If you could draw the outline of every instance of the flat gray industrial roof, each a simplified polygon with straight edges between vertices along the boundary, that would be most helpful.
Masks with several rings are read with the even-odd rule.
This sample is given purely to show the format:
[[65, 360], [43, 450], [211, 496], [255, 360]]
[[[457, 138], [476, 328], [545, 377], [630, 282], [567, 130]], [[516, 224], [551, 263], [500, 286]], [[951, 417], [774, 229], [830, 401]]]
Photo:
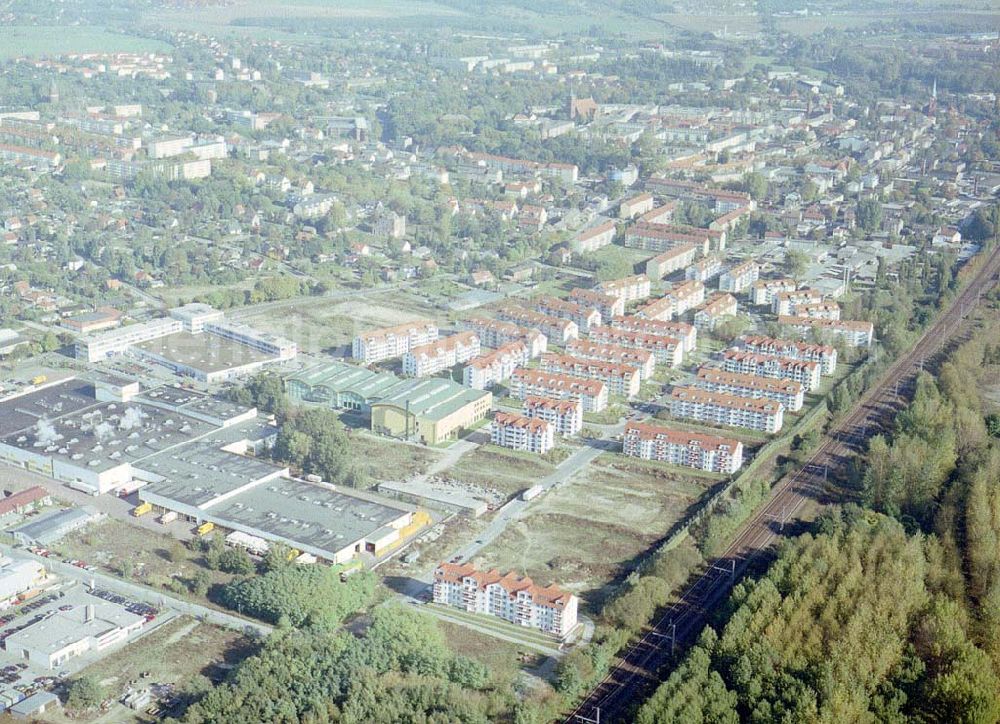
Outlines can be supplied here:
[[[77, 605], [67, 611], [59, 610], [41, 621], [8, 636], [7, 646], [41, 651], [50, 655], [59, 651], [69, 645], [91, 636], [98, 638], [114, 628], [127, 628], [141, 621], [144, 617], [130, 612], [120, 605], [96, 599], [94, 603]], [[87, 604], [94, 607], [94, 619], [86, 621]]]
[[213, 425], [173, 410], [168, 410], [133, 401], [128, 403], [108, 402], [95, 403], [72, 414], [51, 418], [40, 424], [35, 419], [32, 426], [6, 436], [1, 440], [7, 445], [64, 461], [95, 472], [103, 472], [128, 462], [135, 461], [205, 434], [214, 429]]
[[137, 349], [158, 355], [170, 361], [207, 373], [217, 372], [256, 363], [261, 363], [277, 359], [275, 356], [265, 354], [240, 343], [213, 334], [192, 334], [188, 332], [179, 332], [136, 345]]
[[388, 525], [415, 509], [411, 506], [381, 499], [371, 495], [352, 491], [333, 490], [329, 487], [282, 478], [271, 481], [239, 494], [206, 510], [207, 515], [224, 526], [229, 522], [334, 553]]
[[147, 399], [163, 405], [168, 405], [177, 409], [181, 412], [204, 415], [222, 421], [228, 420], [248, 412], [250, 408], [223, 398], [215, 397], [196, 391], [176, 386], [165, 386], [150, 390], [142, 395], [140, 399]]
[[78, 508], [68, 508], [50, 513], [12, 530], [11, 533], [18, 533], [33, 541], [44, 543], [61, 538], [60, 532], [87, 518], [94, 518], [98, 513], [93, 507], [85, 506]]
[[137, 466], [143, 470], [164, 477], [162, 481], [147, 484], [143, 490], [195, 508], [202, 506], [222, 496], [287, 469], [265, 460], [233, 453], [221, 448], [241, 437], [213, 436], [145, 459]]
[[41, 418], [51, 419], [76, 412], [98, 404], [94, 396], [92, 383], [79, 379], [70, 379], [61, 383], [28, 393], [0, 402], [0, 438], [31, 427]]

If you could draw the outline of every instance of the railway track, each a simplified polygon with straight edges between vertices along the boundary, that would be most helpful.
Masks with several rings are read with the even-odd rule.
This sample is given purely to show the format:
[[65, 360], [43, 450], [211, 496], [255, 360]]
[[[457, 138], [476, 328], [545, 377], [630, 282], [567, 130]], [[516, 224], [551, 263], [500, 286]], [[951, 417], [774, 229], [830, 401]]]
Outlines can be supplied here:
[[994, 249], [968, 284], [909, 351], [891, 365], [877, 385], [864, 394], [848, 415], [837, 423], [800, 471], [777, 484], [768, 502], [752, 516], [724, 553], [709, 563], [676, 600], [639, 638], [630, 643], [613, 669], [566, 718], [565, 722], [604, 724], [622, 721], [650, 687], [659, 682], [669, 661], [700, 634], [715, 606], [724, 599], [745, 571], [772, 551], [787, 522], [795, 520], [806, 505], [825, 502], [829, 472], [840, 469], [851, 456], [863, 451], [866, 440], [892, 418], [919, 372], [936, 358], [958, 334], [965, 316], [977, 306], [981, 294], [996, 284], [1000, 265], [1000, 249]]

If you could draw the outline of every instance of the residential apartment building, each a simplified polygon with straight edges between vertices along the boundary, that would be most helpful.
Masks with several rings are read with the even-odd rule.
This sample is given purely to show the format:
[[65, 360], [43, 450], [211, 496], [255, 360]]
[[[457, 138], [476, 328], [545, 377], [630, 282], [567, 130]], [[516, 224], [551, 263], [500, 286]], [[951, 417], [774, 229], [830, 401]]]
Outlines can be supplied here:
[[515, 413], [501, 411], [496, 413], [491, 424], [491, 440], [492, 444], [520, 451], [544, 454], [554, 447], [554, 427], [544, 420]]
[[540, 330], [548, 338], [559, 344], [565, 344], [568, 340], [578, 338], [579, 334], [579, 329], [576, 323], [570, 320], [561, 318], [516, 306], [505, 306], [498, 313], [498, 319], [522, 326]]
[[631, 219], [635, 217], [649, 212], [653, 210], [655, 203], [653, 195], [649, 193], [643, 193], [622, 201], [619, 207], [619, 217], [623, 219]]
[[767, 280], [759, 280], [753, 283], [752, 288], [752, 301], [755, 306], [772, 306], [777, 295], [781, 293], [794, 291], [798, 288], [795, 281], [791, 279], [769, 279]]
[[527, 365], [531, 358], [527, 345], [522, 341], [515, 341], [504, 345], [487, 354], [476, 357], [469, 361], [463, 370], [463, 384], [474, 389], [488, 389], [508, 379], [516, 369]]
[[674, 213], [679, 203], [675, 201], [669, 201], [642, 214], [637, 220], [638, 223], [653, 224], [670, 224], [673, 220]]
[[683, 363], [684, 344], [676, 337], [667, 335], [651, 334], [610, 327], [600, 327], [591, 330], [590, 339], [593, 343], [645, 350], [652, 352], [657, 363], [665, 364], [671, 367], [678, 367]]
[[694, 314], [694, 324], [699, 329], [714, 330], [717, 324], [725, 318], [735, 316], [738, 310], [737, 300], [733, 295], [720, 292], [712, 295]]
[[623, 299], [617, 296], [605, 294], [592, 289], [574, 288], [569, 295], [570, 300], [583, 306], [597, 309], [603, 321], [615, 316], [623, 315], [625, 310], [625, 303]]
[[776, 434], [782, 429], [784, 408], [782, 404], [771, 400], [755, 399], [705, 391], [697, 388], [682, 387], [672, 390], [669, 404], [670, 414], [674, 417], [694, 420], [700, 422], [723, 426], [747, 428]]
[[690, 244], [694, 244], [707, 254], [711, 247], [709, 234], [707, 230], [698, 230], [687, 228], [680, 230], [673, 227], [661, 224], [651, 224], [639, 222], [626, 229], [624, 236], [624, 247], [660, 253], [679, 246]]
[[606, 409], [608, 400], [608, 390], [606, 385], [598, 380], [593, 380], [537, 370], [519, 369], [514, 372], [510, 379], [511, 396], [515, 399], [524, 400], [530, 396], [537, 396], [577, 400], [582, 403], [583, 411], [597, 413]]
[[801, 341], [777, 339], [764, 336], [749, 335], [741, 338], [742, 347], [745, 351], [755, 353], [815, 362], [821, 365], [821, 375], [829, 375], [835, 372], [837, 364], [837, 351], [835, 347], [827, 345], [815, 344]]
[[631, 348], [609, 344], [600, 344], [590, 340], [581, 339], [572, 341], [566, 345], [567, 354], [584, 359], [622, 364], [636, 367], [639, 373], [640, 380], [644, 381], [652, 378], [655, 371], [655, 357], [651, 351], [643, 349]]
[[484, 346], [497, 349], [510, 343], [521, 341], [528, 347], [529, 358], [533, 359], [547, 350], [547, 337], [539, 330], [520, 326], [500, 320], [484, 318], [475, 318], [464, 321], [463, 326], [475, 332]]
[[652, 424], [629, 422], [623, 436], [623, 453], [629, 456], [717, 473], [733, 474], [739, 470], [743, 463], [743, 444], [738, 440], [667, 428]]
[[669, 321], [702, 303], [705, 298], [705, 286], [702, 282], [695, 280], [683, 282], [672, 288], [661, 298], [648, 303], [636, 311], [636, 315], [651, 320]]
[[540, 358], [540, 367], [543, 371], [602, 381], [607, 386], [610, 394], [631, 398], [640, 392], [640, 376], [638, 368], [630, 365], [591, 360], [572, 356], [547, 353]]
[[793, 291], [776, 293], [772, 302], [772, 312], [779, 316], [791, 316], [796, 315], [796, 310], [799, 306], [818, 303], [822, 302], [822, 293], [815, 290], [807, 289]]
[[796, 305], [792, 316], [807, 317], [816, 319], [839, 320], [841, 315], [841, 309], [838, 303], [830, 301]]
[[615, 224], [609, 220], [596, 226], [579, 232], [570, 242], [570, 246], [571, 250], [577, 253], [587, 253], [592, 252], [609, 245], [613, 242], [616, 232]]
[[873, 338], [874, 330], [872, 322], [856, 320], [831, 320], [789, 316], [778, 316], [778, 323], [804, 336], [814, 332], [825, 334], [842, 339], [847, 346], [854, 347], [867, 347], [871, 345]]
[[759, 278], [760, 267], [757, 262], [750, 260], [725, 270], [721, 275], [719, 281], [719, 287], [720, 291], [738, 294], [750, 289]]
[[683, 322], [672, 321], [651, 320], [632, 315], [612, 318], [609, 323], [612, 328], [661, 336], [667, 336], [679, 339], [682, 343], [684, 353], [693, 352], [697, 347], [697, 329], [694, 325]]
[[575, 435], [582, 429], [583, 421], [583, 407], [581, 401], [576, 399], [558, 399], [533, 395], [529, 395], [524, 400], [522, 414], [530, 417], [544, 420], [551, 424], [557, 433], [564, 436]]
[[621, 298], [625, 305], [648, 298], [650, 294], [650, 280], [644, 273], [619, 279], [601, 282], [596, 288], [601, 293]]
[[722, 273], [723, 267], [721, 259], [717, 256], [712, 255], [696, 262], [685, 269], [685, 280], [696, 280], [703, 283], [708, 281]]
[[439, 331], [435, 323], [428, 320], [420, 320], [391, 327], [371, 331], [360, 334], [354, 338], [352, 346], [352, 357], [366, 365], [401, 356], [413, 348], [431, 343], [438, 339]]
[[534, 300], [532, 305], [536, 311], [551, 316], [569, 320], [576, 324], [579, 332], [586, 333], [593, 326], [600, 326], [602, 316], [598, 310], [590, 306], [549, 296], [544, 296]]
[[467, 362], [480, 355], [480, 340], [474, 332], [463, 331], [426, 344], [413, 347], [403, 355], [402, 373], [409, 376], [420, 377], [433, 375], [459, 364]]
[[697, 372], [696, 386], [709, 391], [757, 399], [770, 399], [781, 403], [789, 412], [796, 412], [802, 409], [804, 402], [805, 387], [802, 383], [789, 379], [779, 379], [739, 373], [727, 372], [723, 370], [702, 366]]
[[434, 573], [433, 599], [435, 603], [462, 609], [468, 612], [492, 615], [518, 625], [538, 629], [562, 638], [568, 635], [577, 625], [578, 598], [554, 586], [542, 587], [534, 583], [530, 578], [518, 576], [511, 572], [502, 575], [497, 569], [481, 572], [470, 564], [441, 563]]
[[694, 262], [703, 251], [703, 247], [693, 243], [684, 243], [661, 253], [647, 261], [645, 271], [647, 276], [652, 279], [661, 279], [678, 270], [686, 268]]
[[779, 379], [789, 379], [802, 383], [809, 392], [816, 390], [820, 383], [820, 365], [815, 362], [758, 354], [733, 349], [724, 351], [722, 358], [723, 367], [726, 371]]

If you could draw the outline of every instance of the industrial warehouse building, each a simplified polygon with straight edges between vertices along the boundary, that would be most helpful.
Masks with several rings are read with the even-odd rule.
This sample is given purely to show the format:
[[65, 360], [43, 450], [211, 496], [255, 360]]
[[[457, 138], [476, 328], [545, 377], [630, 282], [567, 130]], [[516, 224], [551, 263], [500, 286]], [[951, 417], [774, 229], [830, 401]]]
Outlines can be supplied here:
[[[220, 528], [283, 543], [323, 560], [341, 562], [363, 554], [381, 556], [414, 532], [414, 507], [373, 496], [290, 479], [289, 470], [260, 457], [278, 432], [254, 410], [178, 387], [161, 387], [136, 396], [129, 385], [115, 386], [72, 379], [0, 403], [0, 458], [95, 494], [137, 487], [140, 500], [150, 503], [157, 512], [174, 511], [196, 524], [211, 522]], [[86, 507], [61, 511], [35, 519], [12, 532], [21, 542], [45, 544], [86, 523], [96, 513]]]
[[492, 394], [487, 391], [471, 389], [444, 378], [412, 379], [404, 386], [371, 406], [371, 428], [374, 433], [418, 441], [431, 445], [456, 437], [464, 430], [470, 428], [485, 418], [492, 406]]
[[218, 429], [256, 418], [256, 411], [198, 393], [171, 387], [159, 388], [141, 396], [135, 394], [136, 386], [131, 384], [96, 383], [70, 378], [0, 402], [0, 461], [39, 473], [86, 492], [103, 493], [131, 484], [135, 478], [144, 479], [142, 462], [158, 453], [193, 441]]
[[390, 373], [373, 371], [366, 368], [339, 362], [319, 364], [285, 379], [285, 387], [291, 402], [320, 405], [336, 409], [370, 412], [372, 404], [406, 386], [407, 382]]

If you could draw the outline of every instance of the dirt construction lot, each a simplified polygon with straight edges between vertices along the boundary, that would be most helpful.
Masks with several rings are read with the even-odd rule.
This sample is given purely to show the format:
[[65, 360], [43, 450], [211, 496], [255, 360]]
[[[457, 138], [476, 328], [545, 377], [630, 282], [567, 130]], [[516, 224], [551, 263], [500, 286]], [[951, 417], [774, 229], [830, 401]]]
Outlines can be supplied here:
[[691, 505], [708, 492], [718, 478], [688, 474], [675, 468], [628, 459], [618, 455], [606, 455], [598, 458], [566, 484], [546, 494], [531, 506], [526, 517], [512, 524], [476, 561], [480, 567], [496, 567], [525, 573], [542, 585], [553, 582], [580, 595], [583, 609], [593, 611], [599, 608], [608, 584], [622, 574], [624, 567], [662, 538]]

